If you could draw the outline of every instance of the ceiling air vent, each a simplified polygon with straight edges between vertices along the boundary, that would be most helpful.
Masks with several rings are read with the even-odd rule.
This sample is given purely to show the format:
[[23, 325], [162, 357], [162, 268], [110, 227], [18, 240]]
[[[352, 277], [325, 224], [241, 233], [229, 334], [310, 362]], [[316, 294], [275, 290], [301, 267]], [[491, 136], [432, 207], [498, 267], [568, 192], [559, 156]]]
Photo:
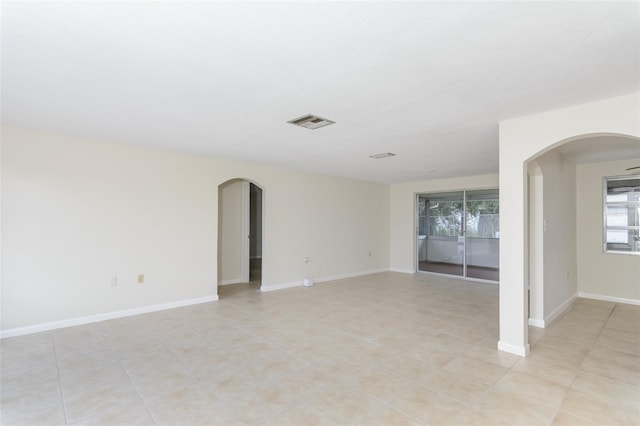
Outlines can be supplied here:
[[369, 156], [370, 158], [377, 159], [381, 159], [391, 157], [396, 155], [396, 154], [388, 152], [384, 153], [382, 153], [374, 155]]
[[330, 125], [336, 122], [314, 115], [309, 114], [304, 116], [288, 121], [288, 123], [314, 130], [322, 127]]

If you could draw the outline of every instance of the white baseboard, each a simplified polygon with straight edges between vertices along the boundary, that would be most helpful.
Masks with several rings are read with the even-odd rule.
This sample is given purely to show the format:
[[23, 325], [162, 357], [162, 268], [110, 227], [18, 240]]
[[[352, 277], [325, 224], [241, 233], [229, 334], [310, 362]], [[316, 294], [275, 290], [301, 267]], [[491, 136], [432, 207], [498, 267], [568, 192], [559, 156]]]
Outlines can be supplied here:
[[394, 268], [393, 267], [389, 268], [389, 271], [394, 272], [409, 274], [414, 274], [417, 272], [414, 270], [410, 269]]
[[529, 343], [523, 346], [519, 346], [510, 344], [500, 341], [499, 341], [497, 346], [499, 350], [517, 355], [524, 357], [528, 355], [530, 351], [530, 347]]
[[582, 298], [600, 300], [613, 302], [627, 304], [636, 305], [640, 305], [640, 300], [616, 297], [604, 295], [588, 293], [580, 292], [579, 291], [578, 296]]
[[242, 283], [243, 282], [241, 278], [234, 278], [232, 279], [222, 280], [218, 282], [218, 286], [222, 286], [226, 285]]
[[384, 272], [388, 272], [390, 270], [387, 268], [382, 268], [384, 269], [379, 269], [363, 271], [352, 273], [342, 274], [315, 279], [315, 282], [319, 283], [320, 282], [324, 282], [337, 280], [372, 274]]
[[36, 333], [85, 324], [147, 313], [165, 310], [186, 306], [210, 302], [218, 300], [218, 294], [210, 296], [183, 300], [161, 304], [141, 307], [118, 311], [52, 322], [0, 331], [0, 339]]
[[262, 284], [259, 291], [266, 292], [278, 290], [294, 287], [301, 286], [303, 286], [303, 280], [292, 282], [286, 283], [274, 284], [270, 285], [266, 285]]
[[539, 328], [545, 328], [545, 321], [540, 319], [536, 319], [530, 318], [528, 320], [528, 325], [531, 326]]
[[[384, 268], [382, 269], [370, 270], [357, 272], [324, 277], [314, 279], [314, 283], [318, 283], [343, 279], [383, 272], [388, 272], [390, 269]], [[265, 292], [277, 290], [294, 287], [303, 286], [303, 280], [299, 280], [301, 281], [297, 281], [286, 283], [275, 284], [267, 285], [262, 285], [260, 289], [261, 291]]]
[[548, 325], [549, 325], [556, 319], [570, 309], [577, 299], [578, 293], [570, 297], [553, 311], [549, 315], [545, 316], [543, 328]]

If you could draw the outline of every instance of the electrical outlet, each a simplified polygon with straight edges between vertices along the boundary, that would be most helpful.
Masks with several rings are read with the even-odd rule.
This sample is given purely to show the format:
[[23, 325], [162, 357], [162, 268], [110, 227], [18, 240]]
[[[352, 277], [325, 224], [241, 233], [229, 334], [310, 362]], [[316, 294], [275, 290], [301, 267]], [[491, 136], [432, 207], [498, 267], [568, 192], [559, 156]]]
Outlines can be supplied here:
[[143, 284], [144, 282], [144, 274], [138, 274], [137, 279], [137, 283], [139, 284]]
[[371, 259], [372, 255], [372, 253], [370, 250], [369, 252], [369, 256]]
[[118, 279], [117, 276], [114, 276], [110, 278], [110, 286], [113, 287], [117, 287], [118, 283]]

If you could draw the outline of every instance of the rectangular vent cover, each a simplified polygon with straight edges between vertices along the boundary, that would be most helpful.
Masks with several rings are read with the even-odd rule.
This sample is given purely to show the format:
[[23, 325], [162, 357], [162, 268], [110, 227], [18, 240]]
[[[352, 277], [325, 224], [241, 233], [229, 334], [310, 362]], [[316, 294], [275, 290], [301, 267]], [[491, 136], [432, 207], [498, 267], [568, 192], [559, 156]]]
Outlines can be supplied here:
[[288, 123], [314, 130], [322, 127], [330, 125], [336, 122], [314, 115], [309, 114], [304, 116], [294, 119], [288, 121]]

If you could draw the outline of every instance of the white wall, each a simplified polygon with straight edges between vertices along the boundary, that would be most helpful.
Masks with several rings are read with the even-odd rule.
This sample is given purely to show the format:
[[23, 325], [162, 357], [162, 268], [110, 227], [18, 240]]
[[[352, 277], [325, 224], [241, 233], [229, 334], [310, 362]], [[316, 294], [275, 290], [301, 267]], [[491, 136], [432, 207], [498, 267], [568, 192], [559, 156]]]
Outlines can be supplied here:
[[633, 303], [640, 303], [640, 256], [609, 253], [603, 253], [603, 176], [618, 176], [628, 174], [624, 169], [640, 165], [640, 158], [628, 160], [586, 164], [578, 164], [577, 169], [577, 259], [578, 289], [579, 293], [590, 297], [611, 298]]
[[222, 285], [242, 282], [243, 240], [244, 236], [243, 229], [243, 181], [236, 180], [221, 185], [219, 189], [219, 214], [218, 229], [219, 237], [218, 254], [219, 258], [218, 269], [218, 283]]
[[[98, 142], [77, 138], [6, 127], [2, 128], [2, 328], [4, 332], [30, 326], [54, 326], [56, 322], [124, 310], [192, 300], [208, 300], [216, 296], [217, 254], [218, 185], [233, 178], [244, 178], [259, 183], [264, 190], [263, 282], [267, 289], [299, 284], [310, 273], [318, 280], [387, 269], [389, 265], [389, 186], [348, 179], [315, 175], [268, 166], [133, 146]], [[135, 281], [138, 273], [145, 273], [145, 283], [139, 286]], [[111, 276], [119, 276], [118, 287], [110, 287]], [[303, 261], [305, 255], [312, 259], [307, 265]]]
[[575, 164], [564, 160], [557, 152], [551, 151], [535, 159], [542, 173], [543, 181], [542, 197], [543, 201], [542, 219], [543, 223], [543, 273], [542, 280], [544, 286], [543, 297], [543, 317], [546, 324], [553, 320], [577, 295], [576, 248], [576, 191]]
[[415, 198], [417, 193], [423, 193], [456, 190], [494, 188], [498, 187], [498, 175], [486, 175], [434, 180], [413, 182], [391, 185], [390, 194], [390, 239], [391, 243], [390, 264], [392, 270], [411, 273], [416, 271], [416, 256], [415, 252], [416, 242], [415, 207]]
[[526, 257], [528, 248], [527, 233], [527, 162], [539, 155], [567, 141], [588, 135], [609, 134], [620, 134], [638, 137], [640, 133], [640, 93], [632, 94], [501, 122], [499, 126], [501, 216], [500, 221], [501, 236], [500, 271], [500, 349], [525, 356], [529, 350], [527, 330], [527, 297], [526, 284], [528, 276]]
[[528, 163], [528, 187], [529, 191], [528, 198], [529, 206], [528, 229], [529, 234], [528, 242], [529, 246], [528, 269], [529, 301], [529, 324], [539, 327], [545, 328], [544, 305], [544, 226], [543, 224], [544, 214], [543, 179], [542, 171], [535, 160], [534, 160]]

